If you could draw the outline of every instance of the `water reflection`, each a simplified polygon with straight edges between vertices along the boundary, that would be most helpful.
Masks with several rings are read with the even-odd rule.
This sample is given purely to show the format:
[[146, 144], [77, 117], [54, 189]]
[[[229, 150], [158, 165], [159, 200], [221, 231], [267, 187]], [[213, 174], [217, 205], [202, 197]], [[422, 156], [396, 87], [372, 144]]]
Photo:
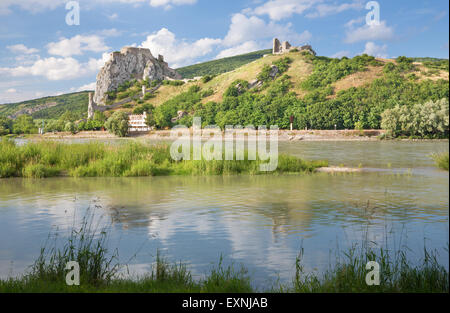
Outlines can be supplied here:
[[[242, 263], [248, 268], [258, 287], [267, 286], [267, 279], [287, 281], [293, 276], [295, 258], [302, 246], [305, 250], [306, 270], [324, 269], [332, 259], [330, 248], [344, 249], [354, 242], [360, 242], [364, 236], [381, 245], [386, 234], [394, 234], [407, 242], [415, 256], [419, 257], [425, 237], [428, 248], [444, 249], [448, 241], [448, 206], [449, 202], [448, 173], [429, 166], [428, 154], [439, 147], [424, 145], [399, 146], [391, 155], [392, 169], [361, 173], [332, 175], [328, 174], [273, 176], [106, 178], [54, 178], [41, 180], [19, 179], [0, 179], [0, 276], [21, 273], [36, 257], [49, 232], [56, 227], [63, 233], [72, 226], [74, 214], [81, 215], [89, 206], [112, 222], [111, 246], [118, 247], [122, 261], [126, 261], [138, 251], [137, 257], [132, 260], [131, 270], [137, 273], [148, 271], [158, 248], [170, 259], [186, 261], [194, 274], [201, 277], [223, 253], [228, 262]], [[328, 152], [325, 147], [312, 146], [299, 152], [297, 146], [291, 146], [292, 152], [326, 158], [317, 151]], [[365, 161], [369, 164], [384, 162], [372, 151]], [[396, 170], [409, 167], [411, 162], [418, 165], [408, 172]], [[353, 147], [359, 156], [364, 154], [357, 142]], [[441, 262], [448, 265], [448, 253], [441, 255]], [[349, 156], [346, 162], [352, 163], [353, 156]], [[365, 147], [369, 151], [381, 148]], [[398, 150], [405, 158], [401, 160]], [[409, 159], [416, 152], [416, 158]]]

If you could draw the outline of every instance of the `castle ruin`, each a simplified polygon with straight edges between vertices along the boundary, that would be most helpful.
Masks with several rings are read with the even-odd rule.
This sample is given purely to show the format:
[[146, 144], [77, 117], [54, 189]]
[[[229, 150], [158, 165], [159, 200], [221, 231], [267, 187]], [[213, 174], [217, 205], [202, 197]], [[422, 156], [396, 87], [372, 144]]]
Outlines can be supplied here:
[[143, 80], [148, 79], [148, 81], [170, 79], [179, 79], [183, 78], [175, 70], [170, 68], [161, 54], [156, 59], [148, 48], [124, 47], [120, 51], [112, 52], [109, 59], [105, 64], [97, 75], [96, 88], [93, 100], [97, 104], [104, 104], [106, 99], [107, 92], [116, 90], [123, 83], [134, 79], [139, 80]]
[[274, 38], [273, 41], [273, 49], [272, 53], [275, 54], [282, 54], [287, 53], [293, 50], [304, 51], [308, 52], [314, 55], [315, 57], [316, 53], [310, 45], [305, 45], [298, 47], [293, 47], [288, 41], [284, 41], [283, 43], [280, 42], [278, 38]]

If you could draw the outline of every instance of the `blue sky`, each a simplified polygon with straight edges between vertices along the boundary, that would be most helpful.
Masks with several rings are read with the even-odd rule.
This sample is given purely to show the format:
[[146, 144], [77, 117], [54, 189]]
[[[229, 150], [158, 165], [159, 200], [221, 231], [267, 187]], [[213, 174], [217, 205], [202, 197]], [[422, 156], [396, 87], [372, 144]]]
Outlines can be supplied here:
[[376, 22], [367, 24], [366, 17], [375, 8], [365, 9], [368, 1], [354, 0], [170, 0], [79, 0], [80, 14], [80, 25], [67, 25], [65, 16], [71, 11], [66, 9], [67, 0], [0, 0], [0, 104], [82, 90], [92, 89], [98, 71], [107, 59], [108, 53], [126, 46], [149, 47], [154, 55], [163, 54], [171, 67], [179, 67], [217, 58], [234, 55], [271, 47], [272, 37], [290, 41], [292, 45], [311, 44], [319, 55], [337, 57], [358, 55], [364, 52], [379, 57], [392, 58], [401, 55], [449, 58], [449, 3], [443, 0], [414, 1], [400, 0], [378, 0], [380, 17]]

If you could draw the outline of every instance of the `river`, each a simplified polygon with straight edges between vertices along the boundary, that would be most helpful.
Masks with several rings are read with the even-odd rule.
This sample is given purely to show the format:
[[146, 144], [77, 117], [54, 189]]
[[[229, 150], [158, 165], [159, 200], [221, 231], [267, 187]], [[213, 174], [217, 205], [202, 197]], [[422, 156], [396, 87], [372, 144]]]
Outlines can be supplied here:
[[257, 288], [263, 289], [278, 281], [288, 283], [295, 272], [295, 259], [302, 247], [304, 251], [304, 263], [306, 272], [323, 271], [335, 258], [334, 252], [345, 250], [355, 243], [361, 243], [364, 237], [380, 247], [387, 244], [392, 248], [407, 245], [411, 252], [410, 258], [414, 261], [422, 255], [424, 242], [428, 249], [438, 249], [440, 262], [448, 268], [449, 202], [449, 173], [435, 168], [430, 153], [448, 151], [448, 142], [402, 142], [398, 141], [350, 142], [280, 142], [280, 151], [310, 159], [328, 159], [331, 165], [359, 166], [367, 170], [361, 173], [261, 176], [112, 178], [98, 178], [0, 179], [0, 278], [22, 274], [38, 255], [50, 232], [59, 232], [63, 238], [74, 221], [74, 215], [80, 218], [89, 207], [111, 225], [110, 247], [118, 249], [120, 261], [128, 263], [131, 276], [149, 272], [158, 249], [169, 261], [184, 261], [197, 279], [207, 273], [222, 255], [226, 264], [245, 265]]

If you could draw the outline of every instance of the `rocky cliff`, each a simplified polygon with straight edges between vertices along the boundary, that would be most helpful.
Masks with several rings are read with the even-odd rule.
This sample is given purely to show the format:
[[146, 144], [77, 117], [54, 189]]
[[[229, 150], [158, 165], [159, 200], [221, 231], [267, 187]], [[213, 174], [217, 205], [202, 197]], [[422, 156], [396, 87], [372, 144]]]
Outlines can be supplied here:
[[161, 55], [156, 59], [152, 54], [150, 50], [143, 48], [125, 47], [119, 52], [115, 52], [111, 53], [109, 61], [107, 61], [97, 76], [95, 95], [93, 101], [98, 104], [104, 104], [106, 93], [117, 89], [120, 85], [129, 80], [136, 79], [163, 80], [167, 78], [174, 79], [181, 79], [182, 77], [174, 70], [170, 68]]

